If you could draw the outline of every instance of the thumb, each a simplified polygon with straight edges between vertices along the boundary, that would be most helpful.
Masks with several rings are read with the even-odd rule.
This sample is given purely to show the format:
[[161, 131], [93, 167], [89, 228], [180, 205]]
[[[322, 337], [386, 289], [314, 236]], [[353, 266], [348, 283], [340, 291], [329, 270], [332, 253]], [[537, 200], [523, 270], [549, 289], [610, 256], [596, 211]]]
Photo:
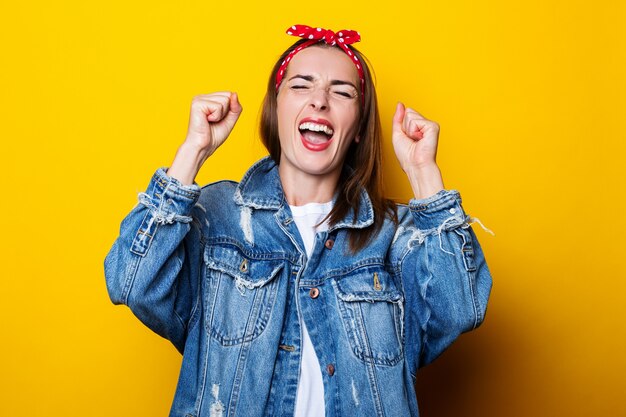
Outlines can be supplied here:
[[235, 112], [233, 113], [239, 114], [241, 113], [243, 109], [238, 99], [238, 94], [235, 92], [233, 92], [230, 97], [230, 112]]
[[402, 102], [398, 102], [395, 113], [393, 117], [392, 124], [392, 128], [394, 132], [402, 132], [402, 122], [404, 118], [405, 114], [405, 110], [406, 110], [404, 105]]
[[239, 117], [243, 109], [238, 99], [237, 93], [233, 92], [230, 96], [229, 106], [229, 110], [224, 119], [227, 125], [231, 126], [231, 128], [235, 124]]

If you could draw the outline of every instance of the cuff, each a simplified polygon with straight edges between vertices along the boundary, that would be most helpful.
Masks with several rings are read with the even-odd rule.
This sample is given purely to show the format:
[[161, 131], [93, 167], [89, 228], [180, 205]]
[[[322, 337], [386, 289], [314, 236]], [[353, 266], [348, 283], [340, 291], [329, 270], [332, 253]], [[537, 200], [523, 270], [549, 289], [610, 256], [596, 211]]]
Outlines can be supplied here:
[[200, 195], [200, 187], [195, 183], [191, 185], [184, 185], [176, 179], [166, 174], [166, 168], [159, 168], [154, 174], [146, 192], [139, 195], [139, 201], [146, 206], [155, 212], [156, 216], [161, 219], [166, 223], [171, 223], [176, 220], [186, 222], [192, 220], [189, 216]]
[[152, 242], [154, 236], [159, 225], [164, 224], [171, 224], [176, 222], [189, 223], [193, 220], [190, 213], [200, 195], [200, 187], [195, 183], [189, 186], [185, 186], [177, 180], [167, 175], [164, 168], [160, 168], [154, 175], [146, 192], [139, 194], [139, 203], [146, 206], [149, 210], [144, 217], [136, 233], [131, 245], [130, 251], [141, 256], [145, 256]]
[[442, 190], [434, 195], [424, 199], [411, 199], [409, 202], [409, 207], [418, 230], [428, 230], [435, 229], [439, 231], [453, 229], [465, 223], [467, 217], [461, 205], [462, 201], [458, 190]]

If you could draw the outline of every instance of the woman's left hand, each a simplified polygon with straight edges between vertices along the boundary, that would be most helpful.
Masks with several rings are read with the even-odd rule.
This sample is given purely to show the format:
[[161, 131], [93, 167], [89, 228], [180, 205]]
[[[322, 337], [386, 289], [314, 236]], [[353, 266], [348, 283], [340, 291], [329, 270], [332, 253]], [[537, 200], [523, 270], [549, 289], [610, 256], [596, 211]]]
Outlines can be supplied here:
[[416, 111], [410, 108], [406, 108], [402, 103], [398, 103], [393, 121], [392, 141], [396, 155], [402, 168], [406, 173], [414, 193], [415, 198], [420, 199], [431, 196], [444, 188], [442, 176], [436, 162], [439, 131], [439, 126], [436, 122], [428, 120]]
[[407, 174], [413, 170], [418, 170], [432, 165], [436, 165], [436, 159], [439, 131], [439, 126], [436, 122], [426, 119], [418, 112], [410, 108], [406, 108], [400, 101], [397, 106], [393, 121], [392, 141], [396, 155], [402, 168]]

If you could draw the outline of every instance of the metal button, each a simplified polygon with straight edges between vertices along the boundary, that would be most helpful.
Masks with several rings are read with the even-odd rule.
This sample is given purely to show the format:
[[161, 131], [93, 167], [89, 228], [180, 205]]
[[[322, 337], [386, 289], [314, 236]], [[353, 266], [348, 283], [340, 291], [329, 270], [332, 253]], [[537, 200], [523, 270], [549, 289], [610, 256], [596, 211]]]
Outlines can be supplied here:
[[328, 239], [325, 243], [325, 247], [328, 249], [332, 249], [334, 245], [334, 240], [330, 239]]
[[382, 290], [382, 286], [377, 272], [375, 272], [374, 275], [374, 288], [377, 292], [378, 291]]
[[315, 287], [314, 287], [310, 289], [309, 294], [312, 299], [314, 299], [318, 297], [319, 295], [319, 289]]
[[241, 272], [246, 273], [248, 270], [248, 263], [247, 259], [244, 258], [241, 263], [239, 268]]
[[333, 376], [335, 372], [335, 368], [333, 364], [328, 364], [327, 367], [327, 371], [329, 375], [329, 376]]

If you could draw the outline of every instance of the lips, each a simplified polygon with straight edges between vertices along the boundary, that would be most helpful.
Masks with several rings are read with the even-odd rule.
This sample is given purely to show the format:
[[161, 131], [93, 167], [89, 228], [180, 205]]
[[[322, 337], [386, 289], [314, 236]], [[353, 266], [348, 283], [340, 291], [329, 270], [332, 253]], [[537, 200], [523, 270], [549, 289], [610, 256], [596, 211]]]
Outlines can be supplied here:
[[324, 119], [310, 118], [304, 118], [299, 122], [298, 127], [303, 145], [303, 146], [309, 150], [318, 152], [326, 149], [330, 146], [334, 133], [333, 125], [328, 121]]

